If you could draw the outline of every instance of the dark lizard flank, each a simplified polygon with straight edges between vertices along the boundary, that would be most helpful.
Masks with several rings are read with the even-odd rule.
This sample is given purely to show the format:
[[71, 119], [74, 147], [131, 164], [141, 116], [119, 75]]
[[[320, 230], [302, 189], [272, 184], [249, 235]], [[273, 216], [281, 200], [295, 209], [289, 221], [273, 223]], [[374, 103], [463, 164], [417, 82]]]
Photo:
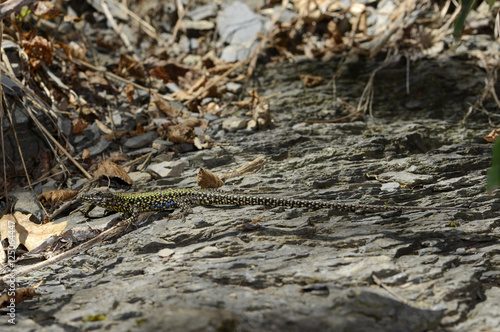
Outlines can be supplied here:
[[214, 190], [192, 189], [170, 189], [166, 190], [142, 193], [121, 193], [101, 192], [79, 195], [82, 200], [102, 207], [106, 209], [119, 212], [130, 215], [126, 222], [132, 223], [136, 222], [140, 212], [171, 210], [177, 208], [181, 208], [181, 214], [183, 218], [192, 212], [191, 206], [196, 205], [234, 205], [238, 206], [253, 205], [260, 205], [276, 207], [280, 206], [293, 208], [294, 207], [303, 207], [315, 209], [319, 209], [323, 208], [347, 211], [363, 210], [368, 211], [393, 211], [416, 210], [448, 210], [452, 211], [463, 210], [462, 208], [444, 207], [393, 206], [381, 205], [366, 205], [350, 203], [343, 203], [328, 201], [293, 199], [276, 197], [247, 195], [226, 193]]

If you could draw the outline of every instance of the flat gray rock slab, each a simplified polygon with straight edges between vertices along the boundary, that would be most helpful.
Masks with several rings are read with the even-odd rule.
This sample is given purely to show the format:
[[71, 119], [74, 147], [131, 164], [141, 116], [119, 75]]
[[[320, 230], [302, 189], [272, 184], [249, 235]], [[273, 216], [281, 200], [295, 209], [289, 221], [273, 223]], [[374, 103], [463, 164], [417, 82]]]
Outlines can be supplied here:
[[[405, 104], [416, 96], [406, 94], [406, 61], [376, 73], [373, 118], [349, 123], [301, 123], [301, 119], [334, 119], [344, 115], [341, 104], [332, 94], [332, 88], [326, 84], [312, 89], [304, 89], [298, 77], [302, 72], [332, 78], [338, 63], [298, 62], [291, 65], [269, 66], [258, 78], [262, 95], [277, 94], [270, 101], [275, 128], [252, 132], [239, 129], [221, 136], [222, 146], [183, 154], [183, 160], [189, 165], [179, 178], [162, 179], [143, 184], [144, 190], [196, 185], [196, 169], [203, 167], [222, 175], [264, 154], [268, 161], [260, 173], [230, 180], [222, 189], [229, 192], [324, 200], [364, 204], [468, 207], [466, 211], [345, 212], [341, 211], [251, 207], [195, 207], [186, 220], [163, 219], [167, 214], [155, 214], [144, 224], [119, 237], [43, 269], [18, 278], [20, 285], [36, 285], [41, 279], [45, 282], [37, 289], [43, 296], [20, 304], [16, 312], [20, 326], [27, 329], [136, 331], [168, 329], [172, 331], [210, 330], [355, 331], [494, 330], [500, 326], [498, 284], [500, 267], [498, 214], [500, 199], [496, 190], [489, 196], [484, 190], [486, 174], [491, 162], [491, 146], [481, 141], [489, 122], [481, 115], [473, 116], [465, 123], [460, 123], [469, 102], [476, 99], [475, 91], [439, 88], [450, 83], [447, 74], [475, 79], [480, 88], [484, 82], [484, 73], [451, 58], [444, 67], [443, 62], [423, 61], [412, 65], [411, 90], [422, 96], [425, 107], [407, 109]], [[337, 94], [354, 103], [362, 93], [367, 79], [378, 63], [362, 62], [336, 78]], [[485, 107], [497, 107], [493, 102], [485, 102]], [[260, 228], [249, 222], [259, 220]]]

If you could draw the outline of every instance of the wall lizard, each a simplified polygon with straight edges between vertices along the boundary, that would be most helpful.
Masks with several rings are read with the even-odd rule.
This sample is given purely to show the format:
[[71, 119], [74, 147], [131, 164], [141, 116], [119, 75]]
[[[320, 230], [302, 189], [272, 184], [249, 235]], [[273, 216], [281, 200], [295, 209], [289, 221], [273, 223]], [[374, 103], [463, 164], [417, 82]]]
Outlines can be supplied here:
[[106, 209], [119, 212], [130, 215], [126, 222], [132, 223], [136, 222], [140, 212], [173, 210], [171, 209], [180, 208], [182, 217], [183, 218], [192, 212], [191, 206], [196, 205], [234, 205], [238, 206], [253, 205], [260, 205], [276, 207], [281, 206], [293, 208], [294, 207], [303, 207], [315, 209], [319, 209], [323, 208], [330, 209], [350, 211], [360, 210], [373, 211], [428, 210], [448, 210], [452, 211], [463, 210], [463, 208], [445, 207], [392, 206], [382, 205], [366, 205], [315, 200], [308, 200], [238, 194], [227, 193], [215, 190], [191, 189], [169, 189], [166, 190], [142, 193], [121, 193], [101, 192], [79, 195], [82, 200], [102, 207]]

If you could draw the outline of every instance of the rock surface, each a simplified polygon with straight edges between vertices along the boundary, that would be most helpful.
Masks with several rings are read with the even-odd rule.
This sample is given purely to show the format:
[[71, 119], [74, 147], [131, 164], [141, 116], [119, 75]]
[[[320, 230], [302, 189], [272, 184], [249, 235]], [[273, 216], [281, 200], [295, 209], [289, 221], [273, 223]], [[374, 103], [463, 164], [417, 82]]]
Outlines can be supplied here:
[[[186, 154], [182, 158], [190, 164], [181, 177], [149, 183], [143, 189], [195, 186], [197, 167], [205, 167], [221, 175], [263, 154], [269, 160], [261, 173], [232, 181], [222, 189], [235, 192], [372, 204], [470, 207], [468, 211], [344, 212], [319, 210], [249, 207], [235, 208], [197, 207], [185, 221], [154, 218], [142, 226], [114, 240], [92, 248], [81, 254], [19, 279], [23, 283], [35, 284], [44, 279], [41, 299], [24, 303], [18, 308], [19, 328], [26, 330], [45, 328], [52, 331], [77, 330], [141, 331], [158, 330], [181, 331], [409, 331], [442, 330], [472, 331], [494, 329], [500, 326], [498, 311], [500, 278], [499, 207], [498, 190], [490, 195], [484, 192], [486, 174], [491, 158], [491, 146], [480, 139], [489, 131], [485, 115], [473, 113], [464, 123], [459, 122], [484, 83], [484, 73], [462, 61], [448, 59], [447, 62], [421, 61], [411, 66], [410, 95], [406, 94], [406, 62], [396, 63], [376, 74], [372, 116], [350, 123], [304, 123], [297, 120], [335, 119], [344, 115], [330, 85], [326, 84], [310, 89], [304, 89], [298, 75], [306, 73], [323, 76], [328, 81], [336, 70], [336, 63], [300, 62], [292, 65], [268, 66], [258, 79], [262, 96], [279, 93], [270, 100], [274, 128], [254, 132], [243, 130], [225, 133], [221, 140], [230, 145]], [[346, 102], [356, 104], [370, 73], [378, 64], [367, 62], [354, 64], [336, 80], [336, 92]], [[261, 228], [251, 231], [237, 229], [241, 224], [262, 217]], [[463, 91], [455, 84], [469, 82]]]

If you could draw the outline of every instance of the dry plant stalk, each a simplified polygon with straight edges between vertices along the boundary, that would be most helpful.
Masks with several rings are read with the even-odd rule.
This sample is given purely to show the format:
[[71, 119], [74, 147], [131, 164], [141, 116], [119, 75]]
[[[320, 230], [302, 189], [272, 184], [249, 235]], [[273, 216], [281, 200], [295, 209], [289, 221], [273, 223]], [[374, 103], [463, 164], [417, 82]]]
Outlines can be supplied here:
[[266, 158], [262, 156], [261, 156], [257, 158], [248, 163], [232, 172], [229, 172], [222, 175], [221, 176], [222, 181], [226, 182], [225, 181], [231, 178], [258, 173], [262, 168], [266, 162]]

